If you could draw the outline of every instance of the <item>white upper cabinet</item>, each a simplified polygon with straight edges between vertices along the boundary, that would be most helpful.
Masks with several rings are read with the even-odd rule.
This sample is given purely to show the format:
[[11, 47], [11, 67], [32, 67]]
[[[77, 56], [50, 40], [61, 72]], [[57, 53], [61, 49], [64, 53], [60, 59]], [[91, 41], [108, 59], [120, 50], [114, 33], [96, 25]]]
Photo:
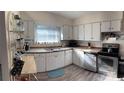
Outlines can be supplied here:
[[73, 26], [73, 38], [74, 40], [78, 40], [79, 38], [78, 34], [79, 32], [79, 26], [77, 25], [75, 26]]
[[100, 41], [100, 23], [99, 22], [97, 23], [85, 24], [85, 40], [88, 41]]
[[79, 35], [79, 40], [84, 40], [85, 39], [84, 36], [85, 35], [84, 30], [84, 25], [79, 25], [79, 31], [78, 35], [79, 33], [78, 37]]
[[63, 40], [67, 40], [68, 38], [68, 26], [64, 25], [62, 28]]
[[61, 39], [64, 40], [71, 40], [72, 38], [72, 26], [66, 25], [65, 24], [62, 28], [62, 34], [63, 34]]
[[72, 40], [73, 32], [72, 34], [73, 28], [72, 26], [68, 26], [68, 36], [69, 40]]
[[114, 20], [116, 21], [111, 21], [111, 30], [112, 32], [121, 31], [121, 20]]
[[100, 41], [100, 33], [101, 35], [100, 28], [100, 23], [93, 23], [92, 26], [92, 41]]
[[92, 24], [85, 24], [85, 39], [86, 41], [90, 41], [92, 38]]
[[110, 30], [110, 22], [106, 21], [107, 22], [101, 22], [101, 32], [109, 32]]
[[116, 32], [121, 31], [121, 20], [113, 20], [111, 21], [101, 22], [101, 32]]

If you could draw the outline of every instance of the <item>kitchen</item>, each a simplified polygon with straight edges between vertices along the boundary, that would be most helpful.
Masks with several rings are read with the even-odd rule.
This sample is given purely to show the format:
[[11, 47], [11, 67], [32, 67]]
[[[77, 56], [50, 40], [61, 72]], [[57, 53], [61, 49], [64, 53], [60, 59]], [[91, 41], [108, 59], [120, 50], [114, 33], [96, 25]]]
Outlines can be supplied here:
[[[123, 63], [124, 59], [124, 49], [123, 51], [124, 46], [123, 42], [124, 38], [123, 17], [124, 16], [123, 11], [16, 11], [18, 12], [12, 11], [5, 12], [6, 24], [6, 28], [8, 32], [9, 60], [8, 67], [8, 71], [10, 76], [10, 80], [26, 80], [33, 81], [37, 80], [42, 81], [53, 81], [51, 80], [60, 81], [89, 81], [116, 80], [123, 80], [124, 71], [124, 67]], [[16, 61], [21, 59], [24, 63], [22, 69], [20, 73], [16, 75], [13, 71], [14, 67], [13, 65]], [[3, 63], [1, 63], [2, 70], [5, 70], [2, 66]], [[27, 63], [32, 62], [32, 65]]]

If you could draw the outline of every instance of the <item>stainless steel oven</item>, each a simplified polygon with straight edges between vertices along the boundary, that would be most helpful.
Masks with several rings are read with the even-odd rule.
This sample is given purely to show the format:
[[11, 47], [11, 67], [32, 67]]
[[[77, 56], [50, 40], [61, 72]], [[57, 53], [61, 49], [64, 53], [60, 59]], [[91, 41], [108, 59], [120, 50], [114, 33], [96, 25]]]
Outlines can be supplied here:
[[118, 67], [118, 57], [107, 56], [103, 55], [98, 55], [98, 72], [108, 76], [117, 77]]

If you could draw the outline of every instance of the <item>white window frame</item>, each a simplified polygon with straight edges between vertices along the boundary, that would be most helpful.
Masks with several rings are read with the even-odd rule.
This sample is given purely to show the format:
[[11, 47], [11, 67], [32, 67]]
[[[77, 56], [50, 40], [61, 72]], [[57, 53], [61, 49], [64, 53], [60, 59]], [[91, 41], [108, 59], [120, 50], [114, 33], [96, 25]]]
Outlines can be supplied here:
[[59, 32], [58, 39], [57, 41], [46, 41], [47, 44], [48, 43], [54, 43], [62, 41], [61, 40], [61, 30], [59, 26], [51, 26], [39, 24], [35, 24], [35, 28], [34, 35], [35, 33], [34, 41], [38, 43], [45, 43], [45, 42], [43, 42], [37, 41], [36, 37], [37, 39], [37, 26], [40, 25], [38, 26], [43, 26], [43, 28], [49, 29], [53, 30], [51, 29], [58, 29], [58, 34]]

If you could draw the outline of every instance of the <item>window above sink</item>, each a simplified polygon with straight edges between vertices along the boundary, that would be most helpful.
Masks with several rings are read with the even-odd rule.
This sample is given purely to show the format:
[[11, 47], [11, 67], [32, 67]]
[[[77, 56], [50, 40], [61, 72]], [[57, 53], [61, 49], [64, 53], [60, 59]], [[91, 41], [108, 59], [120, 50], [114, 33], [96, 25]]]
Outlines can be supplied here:
[[61, 36], [61, 34], [60, 27], [44, 26], [42, 25], [37, 24], [39, 25], [36, 25], [35, 34], [35, 42], [40, 43], [51, 43], [60, 42]]

